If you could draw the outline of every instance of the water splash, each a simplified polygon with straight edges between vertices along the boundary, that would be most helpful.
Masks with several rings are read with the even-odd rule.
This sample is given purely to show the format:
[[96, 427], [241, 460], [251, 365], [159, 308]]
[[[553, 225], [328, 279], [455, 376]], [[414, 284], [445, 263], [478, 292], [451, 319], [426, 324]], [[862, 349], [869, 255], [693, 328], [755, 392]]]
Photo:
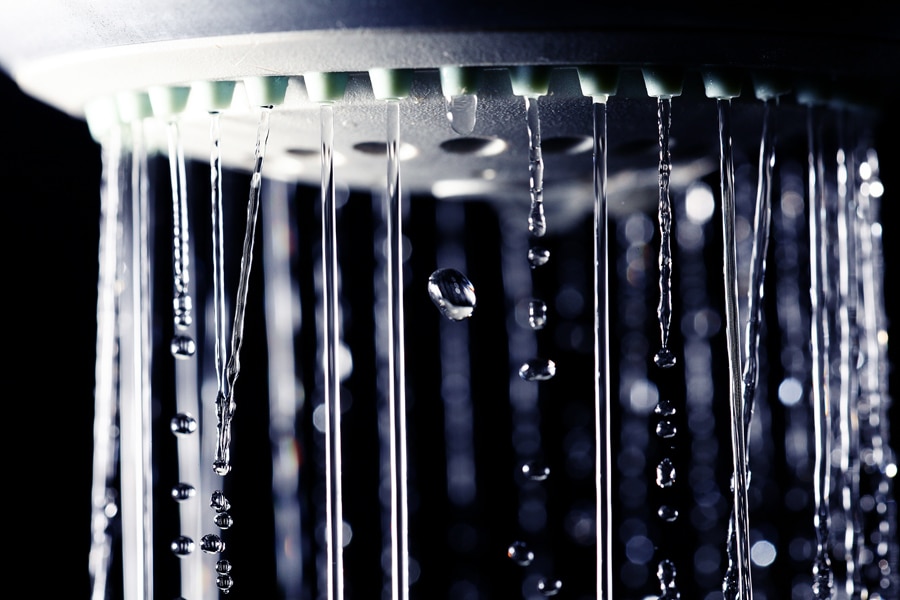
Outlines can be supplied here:
[[524, 96], [526, 115], [526, 121], [529, 140], [529, 158], [530, 192], [531, 202], [528, 221], [529, 232], [536, 237], [541, 237], [545, 235], [547, 227], [543, 204], [543, 174], [544, 166], [542, 157], [540, 120], [538, 96]]
[[657, 313], [661, 332], [661, 348], [654, 357], [654, 361], [659, 367], [670, 368], [676, 364], [676, 357], [668, 345], [672, 314], [672, 258], [671, 245], [672, 205], [669, 193], [669, 184], [671, 172], [671, 158], [669, 150], [671, 119], [671, 97], [660, 97], [657, 102], [658, 106], [658, 131], [659, 153], [658, 183], [659, 189], [658, 214], [660, 241], [658, 264], [660, 297]]
[[451, 96], [447, 100], [447, 116], [453, 130], [460, 135], [470, 135], [475, 129], [478, 99], [476, 94], [460, 94]]
[[476, 299], [474, 287], [467, 277], [457, 270], [449, 268], [442, 268], [433, 272], [428, 279], [428, 292], [431, 299], [438, 308], [443, 316], [454, 321], [460, 321], [472, 316], [476, 303]]
[[753, 597], [750, 567], [749, 519], [747, 488], [747, 448], [741, 373], [741, 347], [738, 297], [737, 255], [735, 237], [734, 169], [731, 130], [731, 99], [717, 99], [719, 130], [720, 178], [722, 201], [722, 224], [723, 228], [726, 331], [729, 371], [733, 483], [733, 532], [735, 536], [735, 561], [737, 565], [737, 597], [748, 600]]
[[231, 433], [232, 420], [236, 407], [234, 399], [234, 386], [240, 372], [240, 352], [243, 341], [243, 336], [249, 281], [252, 264], [256, 225], [258, 216], [262, 178], [262, 169], [269, 132], [269, 122], [272, 106], [263, 106], [260, 111], [255, 150], [255, 161], [251, 176], [250, 192], [248, 201], [246, 227], [241, 259], [241, 265], [232, 330], [231, 345], [231, 353], [226, 366], [226, 394], [217, 393], [216, 403], [217, 429], [218, 434], [213, 469], [218, 475], [225, 476], [231, 470], [230, 455]]
[[[185, 330], [192, 324], [192, 301], [189, 291], [189, 232], [185, 167], [185, 161], [179, 123], [175, 118], [168, 123], [168, 147], [173, 208], [173, 263], [174, 289], [173, 306], [175, 327], [181, 331]], [[183, 343], [176, 346], [173, 341], [173, 349], [186, 347]]]

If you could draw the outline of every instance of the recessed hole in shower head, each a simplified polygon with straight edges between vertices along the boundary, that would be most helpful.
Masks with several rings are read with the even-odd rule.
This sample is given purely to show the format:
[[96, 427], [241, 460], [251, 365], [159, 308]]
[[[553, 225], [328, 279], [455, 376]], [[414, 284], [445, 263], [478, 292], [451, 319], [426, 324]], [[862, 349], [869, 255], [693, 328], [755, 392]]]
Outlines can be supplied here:
[[291, 147], [285, 149], [285, 152], [290, 155], [299, 158], [318, 158], [320, 155], [320, 150], [317, 148], [307, 148]]
[[498, 138], [480, 137], [460, 137], [447, 140], [440, 144], [441, 149], [452, 154], [468, 154], [478, 156], [493, 156], [498, 155], [505, 151], [508, 146], [506, 142]]
[[591, 138], [587, 136], [562, 136], [554, 137], [544, 138], [541, 143], [542, 152], [549, 154], [564, 154], [571, 155], [591, 151], [593, 147], [593, 142]]
[[[353, 146], [354, 150], [367, 155], [386, 155], [387, 146], [385, 142], [368, 141], [370, 142], [359, 142]], [[401, 142], [398, 153], [400, 160], [408, 160], [414, 158], [419, 155], [419, 150], [413, 145]]]

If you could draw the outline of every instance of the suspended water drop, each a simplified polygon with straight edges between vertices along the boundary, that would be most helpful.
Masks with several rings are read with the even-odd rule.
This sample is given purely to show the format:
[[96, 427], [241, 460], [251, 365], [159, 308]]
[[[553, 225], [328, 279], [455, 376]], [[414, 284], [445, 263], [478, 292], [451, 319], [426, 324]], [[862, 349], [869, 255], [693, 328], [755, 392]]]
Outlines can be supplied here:
[[557, 595], [562, 588], [562, 582], [558, 579], [551, 579], [541, 578], [537, 584], [537, 588], [540, 593], [548, 597]]
[[515, 541], [508, 547], [507, 556], [519, 565], [522, 566], [527, 566], [531, 564], [534, 559], [534, 554], [523, 541]]
[[215, 568], [216, 572], [220, 574], [226, 574], [231, 572], [232, 566], [230, 562], [226, 559], [222, 559], [216, 562]]
[[547, 304], [541, 300], [534, 299], [529, 301], [528, 306], [528, 319], [530, 328], [534, 330], [540, 330], [547, 324]]
[[676, 414], [676, 409], [674, 403], [670, 400], [661, 400], [654, 409], [655, 414], [662, 416], [671, 416]]
[[476, 121], [477, 105], [477, 95], [473, 94], [461, 94], [452, 96], [448, 100], [448, 104], [447, 117], [453, 130], [457, 133], [463, 135], [471, 134], [474, 130]]
[[528, 251], [528, 259], [532, 268], [534, 268], [545, 265], [549, 261], [550, 253], [548, 249], [540, 246], [531, 246]]
[[223, 459], [216, 459], [213, 463], [213, 470], [216, 474], [220, 476], [224, 476], [228, 474], [231, 470], [231, 465]]
[[198, 426], [197, 421], [191, 415], [184, 413], [178, 413], [170, 420], [170, 428], [173, 433], [177, 435], [185, 435], [190, 434], [196, 431]]
[[186, 359], [192, 357], [196, 351], [196, 345], [194, 341], [190, 336], [184, 335], [178, 335], [172, 338], [170, 345], [170, 351], [173, 356], [178, 359]]
[[226, 512], [220, 512], [215, 515], [214, 520], [214, 524], [221, 529], [225, 530], [230, 528], [233, 524], [233, 518]]
[[521, 469], [523, 474], [529, 479], [533, 481], [543, 481], [547, 479], [550, 473], [550, 467], [536, 461], [523, 464]]
[[443, 268], [433, 272], [428, 280], [428, 292], [431, 299], [445, 317], [451, 320], [460, 321], [470, 317], [475, 309], [476, 301], [474, 286], [465, 275], [455, 269]]
[[185, 483], [177, 483], [172, 487], [171, 494], [172, 498], [177, 501], [183, 501], [193, 497], [196, 495], [196, 489], [192, 485]]
[[201, 543], [200, 547], [203, 552], [211, 554], [224, 552], [225, 548], [225, 543], [220, 537], [214, 534], [206, 534], [201, 539]]
[[665, 347], [659, 350], [654, 357], [655, 364], [661, 368], [669, 368], [674, 366], [677, 361], [675, 354], [669, 348]]
[[656, 469], [656, 480], [658, 487], [665, 488], [672, 486], [675, 482], [676, 474], [674, 463], [667, 457], [661, 460]]
[[526, 381], [545, 381], [551, 379], [556, 373], [556, 365], [552, 360], [538, 359], [534, 359], [523, 364], [519, 370], [519, 374], [522, 379]]
[[211, 496], [210, 502], [210, 506], [218, 512], [222, 512], [226, 511], [230, 509], [230, 503], [225, 496], [223, 491], [219, 490], [215, 490]]
[[659, 580], [661, 592], [658, 600], [675, 600], [680, 599], [680, 593], [677, 588], [675, 580], [676, 574], [676, 569], [674, 563], [670, 560], [666, 559], [661, 561], [658, 566], [657, 575]]
[[676, 521], [679, 515], [679, 511], [675, 508], [668, 505], [661, 505], [657, 512], [658, 516], [663, 520], [667, 522], [672, 522]]
[[170, 547], [172, 552], [179, 557], [184, 557], [190, 555], [194, 550], [195, 543], [191, 538], [184, 536], [180, 536], [171, 542]]
[[229, 593], [234, 583], [232, 576], [229, 574], [219, 574], [216, 579], [216, 584], [218, 588], [221, 592], [225, 594]]
[[664, 439], [670, 439], [676, 435], [677, 431], [675, 424], [668, 420], [662, 420], [657, 424], [656, 431], [657, 436]]

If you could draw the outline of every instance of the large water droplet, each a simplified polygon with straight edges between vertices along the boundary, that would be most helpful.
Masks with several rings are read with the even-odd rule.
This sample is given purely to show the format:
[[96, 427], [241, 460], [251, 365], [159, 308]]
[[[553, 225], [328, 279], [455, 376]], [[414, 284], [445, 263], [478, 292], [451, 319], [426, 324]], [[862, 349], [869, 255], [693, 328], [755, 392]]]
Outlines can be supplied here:
[[222, 459], [218, 459], [213, 462], [213, 470], [217, 475], [224, 476], [228, 474], [231, 469], [231, 465], [226, 461]]
[[171, 490], [171, 495], [173, 499], [180, 502], [186, 500], [195, 496], [196, 490], [192, 485], [185, 483], [176, 483]]
[[200, 547], [203, 552], [211, 554], [216, 553], [222, 553], [225, 549], [225, 543], [218, 535], [212, 534], [208, 534], [203, 536]]
[[228, 512], [221, 512], [216, 514], [214, 518], [214, 524], [221, 529], [225, 530], [230, 528], [233, 524], [233, 519]]
[[218, 588], [221, 592], [226, 594], [230, 592], [231, 588], [233, 587], [234, 581], [230, 574], [219, 574], [216, 579], [216, 584]]
[[215, 490], [211, 495], [210, 506], [218, 512], [223, 512], [230, 509], [230, 503], [222, 490]]
[[531, 564], [534, 559], [534, 554], [523, 541], [515, 541], [508, 547], [507, 556], [521, 566], [527, 566]]
[[172, 432], [177, 435], [187, 435], [196, 431], [197, 427], [197, 421], [191, 415], [184, 413], [177, 414], [171, 419], [170, 426]]
[[535, 299], [529, 301], [528, 306], [528, 320], [530, 328], [534, 330], [540, 330], [547, 324], [547, 304], [541, 300]]
[[661, 505], [657, 512], [658, 516], [663, 520], [667, 522], [673, 522], [677, 519], [679, 515], [679, 511], [675, 508], [668, 505]]
[[472, 315], [476, 304], [476, 299], [474, 287], [467, 277], [457, 270], [448, 268], [442, 268], [433, 272], [428, 281], [428, 291], [432, 300], [444, 316], [451, 320], [458, 321], [464, 320]]
[[676, 435], [677, 431], [675, 424], [668, 420], [661, 420], [657, 425], [656, 430], [656, 434], [661, 438], [666, 439], [670, 439]]
[[655, 364], [661, 368], [671, 368], [676, 364], [677, 360], [675, 354], [667, 347], [662, 347], [654, 357]]
[[528, 259], [532, 268], [534, 268], [545, 265], [549, 261], [550, 255], [550, 251], [544, 247], [538, 246], [532, 246], [528, 251]]
[[562, 587], [562, 582], [558, 579], [551, 579], [541, 578], [537, 584], [538, 591], [545, 596], [554, 596], [558, 594]]
[[227, 559], [222, 559], [217, 562], [215, 568], [216, 572], [220, 574], [226, 574], [230, 572], [232, 568], [231, 564]]
[[658, 465], [656, 471], [656, 481], [658, 486], [662, 488], [666, 488], [671, 486], [675, 483], [676, 473], [675, 467], [670, 458], [663, 458]]
[[677, 413], [674, 403], [670, 400], [661, 400], [657, 405], [654, 410], [655, 414], [662, 416], [671, 416]]
[[196, 351], [196, 346], [194, 340], [189, 336], [181, 335], [173, 337], [170, 346], [171, 354], [177, 359], [186, 359], [192, 357]]
[[523, 364], [519, 370], [519, 374], [522, 379], [526, 381], [545, 381], [551, 379], [556, 373], [556, 365], [552, 360], [538, 359], [534, 359]]
[[171, 542], [170, 549], [177, 557], [183, 557], [191, 554], [194, 549], [194, 543], [192, 539], [186, 536], [180, 536]]
[[521, 469], [523, 474], [529, 479], [533, 481], [543, 481], [547, 479], [550, 473], [550, 467], [537, 461], [533, 461], [523, 464]]

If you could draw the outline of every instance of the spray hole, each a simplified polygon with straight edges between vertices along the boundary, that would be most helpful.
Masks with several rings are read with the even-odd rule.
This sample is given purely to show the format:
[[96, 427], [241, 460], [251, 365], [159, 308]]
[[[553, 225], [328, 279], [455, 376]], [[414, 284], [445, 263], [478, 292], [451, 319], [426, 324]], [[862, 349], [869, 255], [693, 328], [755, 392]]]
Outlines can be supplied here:
[[[386, 142], [381, 142], [372, 141], [368, 142], [362, 142], [358, 143], [353, 146], [354, 150], [364, 154], [376, 156], [382, 156], [386, 155], [387, 146]], [[399, 148], [398, 155], [401, 160], [408, 160], [419, 155], [419, 150], [414, 146], [410, 144], [401, 143]]]
[[440, 144], [441, 149], [452, 154], [465, 154], [479, 156], [494, 156], [500, 154], [506, 150], [508, 146], [506, 142], [500, 139], [494, 138], [463, 137], [446, 140]]
[[562, 136], [560, 137], [544, 138], [541, 143], [542, 151], [547, 154], [559, 154], [572, 155], [581, 153], [591, 151], [593, 147], [593, 142], [591, 138], [587, 136]]

